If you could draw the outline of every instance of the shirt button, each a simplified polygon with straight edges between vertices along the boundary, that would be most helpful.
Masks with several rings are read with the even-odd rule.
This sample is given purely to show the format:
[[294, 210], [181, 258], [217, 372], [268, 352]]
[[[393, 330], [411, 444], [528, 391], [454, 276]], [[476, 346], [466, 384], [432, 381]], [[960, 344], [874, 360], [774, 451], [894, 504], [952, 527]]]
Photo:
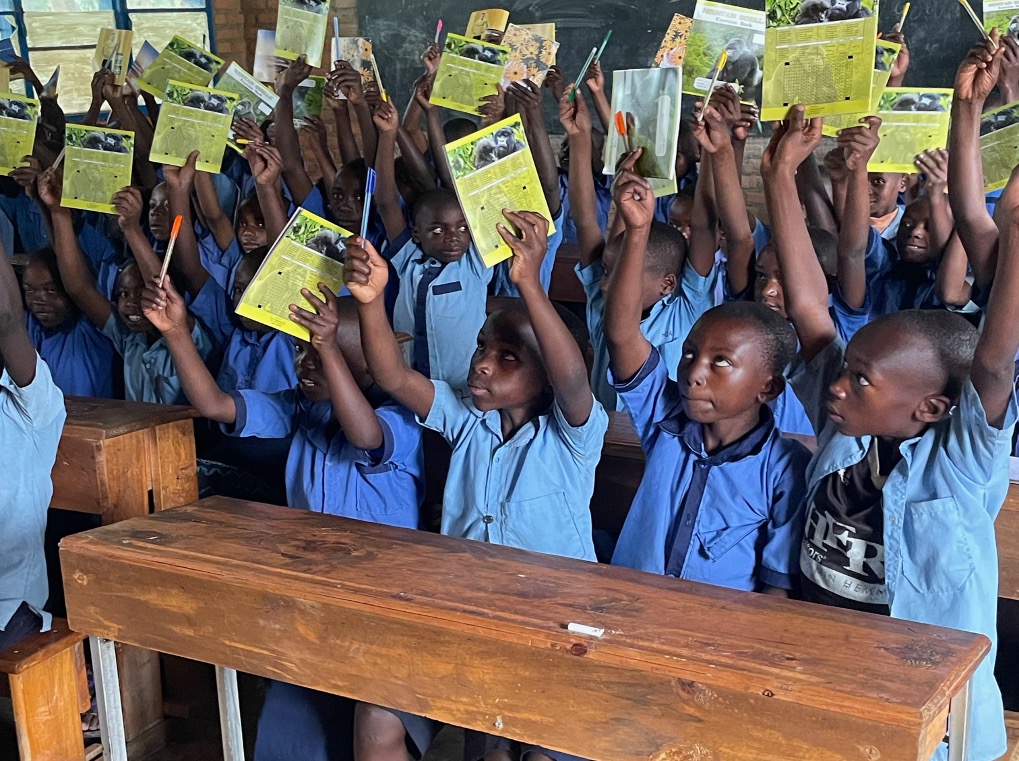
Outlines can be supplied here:
[[495, 519], [492, 515], [485, 515], [483, 518], [483, 522], [487, 524], [489, 524], [493, 523]]

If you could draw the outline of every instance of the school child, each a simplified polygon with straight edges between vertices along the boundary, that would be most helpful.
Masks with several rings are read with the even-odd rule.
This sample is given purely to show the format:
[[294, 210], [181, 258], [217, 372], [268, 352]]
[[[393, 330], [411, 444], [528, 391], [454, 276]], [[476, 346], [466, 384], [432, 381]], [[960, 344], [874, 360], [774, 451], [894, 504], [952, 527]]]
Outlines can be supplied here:
[[[997, 562], [993, 522], [1006, 494], [1011, 432], [1018, 416], [1011, 371], [1019, 340], [1019, 172], [1003, 195], [999, 255], [982, 336], [960, 316], [940, 310], [909, 310], [881, 316], [860, 330], [846, 346], [838, 337], [828, 312], [822, 273], [807, 252], [804, 225], [788, 206], [773, 201], [792, 191], [796, 166], [820, 142], [821, 119], [805, 121], [803, 106], [795, 106], [761, 159], [768, 204], [784, 272], [791, 273], [786, 307], [798, 333], [804, 365], [790, 380], [815, 424], [819, 447], [808, 470], [807, 516], [800, 557], [803, 598], [809, 601], [981, 633], [991, 639], [993, 649], [974, 674], [970, 759], [990, 761], [1006, 749], [1001, 697], [993, 677], [996, 631]], [[990, 89], [998, 72], [989, 70], [1002, 51], [983, 41], [972, 50], [956, 77], [957, 112], [979, 120], [979, 89]], [[945, 758], [943, 746], [935, 758]]]
[[[393, 402], [376, 384], [361, 352], [355, 307], [351, 299], [337, 299], [326, 286], [320, 283], [321, 299], [305, 289], [303, 295], [314, 311], [291, 305], [291, 319], [311, 332], [311, 341], [301, 341], [297, 364], [298, 385], [273, 394], [249, 389], [226, 393], [218, 387], [202, 361], [187, 330], [187, 313], [180, 296], [169, 282], [164, 289], [149, 285], [145, 298], [145, 314], [164, 335], [189, 398], [200, 413], [238, 436], [282, 438], [293, 435], [286, 467], [287, 504], [291, 507], [409, 528], [418, 528], [423, 489], [421, 432], [408, 408]], [[324, 747], [342, 731], [318, 723], [323, 702], [340, 712], [349, 712], [349, 701], [332, 701], [311, 690], [270, 682], [259, 725], [256, 759], [299, 758], [312, 760], [329, 757]]]
[[0, 251], [0, 445], [4, 453], [4, 477], [0, 479], [0, 520], [4, 528], [0, 535], [0, 652], [35, 632], [49, 630], [52, 617], [43, 610], [49, 590], [44, 552], [44, 537], [52, 488], [50, 476], [65, 417], [63, 395], [52, 379], [48, 367], [33, 348], [26, 330], [20, 292], [14, 271], [6, 251]]
[[627, 168], [617, 181], [617, 207], [626, 227], [621, 254], [609, 286], [604, 317], [612, 381], [636, 427], [647, 459], [647, 468], [618, 540], [612, 563], [637, 569], [746, 590], [786, 594], [794, 585], [799, 538], [802, 534], [803, 473], [809, 456], [801, 444], [780, 437], [768, 405], [784, 388], [783, 372], [795, 351], [795, 337], [788, 323], [765, 306], [739, 300], [708, 310], [696, 321], [685, 340], [675, 382], [670, 379], [662, 354], [640, 332], [642, 262], [653, 218], [653, 198], [649, 183]]
[[23, 272], [22, 285], [27, 310], [26, 325], [33, 346], [48, 366], [53, 380], [65, 395], [110, 398], [117, 396], [115, 386], [122, 385], [122, 369], [112, 343], [82, 314], [68, 296], [61, 282], [55, 252], [50, 248], [43, 248], [31, 255]]
[[[413, 411], [424, 426], [440, 432], [454, 448], [444, 494], [441, 530], [444, 534], [589, 560], [595, 560], [589, 505], [607, 421], [605, 410], [592, 397], [581, 347], [557, 313], [541, 285], [539, 275], [547, 238], [547, 221], [534, 212], [503, 212], [519, 232], [516, 236], [500, 225], [500, 234], [513, 249], [511, 274], [523, 300], [492, 314], [481, 326], [470, 361], [466, 390], [411, 370], [404, 362], [381, 303], [388, 275], [385, 260], [360, 238], [348, 251], [347, 286], [357, 303], [364, 349], [370, 370], [382, 386]], [[436, 728], [432, 721], [359, 704], [355, 722], [355, 757], [360, 761], [403, 757], [412, 745], [418, 757], [426, 751]]]

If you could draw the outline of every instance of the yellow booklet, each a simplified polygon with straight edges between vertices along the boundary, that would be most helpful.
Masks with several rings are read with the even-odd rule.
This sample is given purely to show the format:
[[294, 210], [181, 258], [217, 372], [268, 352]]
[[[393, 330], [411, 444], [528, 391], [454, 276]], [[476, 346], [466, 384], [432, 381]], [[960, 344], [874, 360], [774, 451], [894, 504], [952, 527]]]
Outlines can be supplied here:
[[765, 14], [761, 11], [727, 5], [709, 0], [697, 0], [683, 62], [684, 76], [683, 92], [700, 96], [706, 94], [716, 73], [715, 68], [723, 50], [727, 51], [727, 61], [718, 73], [716, 85], [726, 83], [737, 86], [742, 101], [759, 102], [765, 44]]
[[555, 230], [520, 117], [515, 115], [447, 145], [446, 150], [456, 191], [474, 242], [486, 266], [490, 267], [510, 257], [513, 253], [497, 232], [496, 225], [500, 223], [512, 228], [502, 213], [503, 209], [535, 211], [550, 221], [549, 233]]
[[1003, 188], [1007, 183], [1019, 158], [1019, 101], [984, 113], [981, 118], [980, 127], [980, 145], [985, 185], [985, 190], [989, 192]]
[[[232, 62], [216, 82], [216, 89], [236, 94], [237, 98], [234, 108], [231, 125], [244, 118], [249, 119], [260, 125], [270, 116], [279, 99], [275, 93], [239, 66], [236, 62]], [[231, 126], [228, 143], [233, 149], [243, 152], [243, 147], [236, 142], [232, 126]]]
[[121, 86], [125, 83], [129, 67], [129, 61], [132, 49], [133, 31], [110, 28], [101, 28], [93, 60], [93, 71], [108, 70], [112, 71], [115, 77], [115, 84]]
[[675, 13], [672, 20], [653, 62], [655, 67], [682, 67], [694, 19]]
[[476, 40], [499, 41], [507, 27], [509, 19], [509, 12], [501, 9], [487, 9], [473, 12], [469, 18], [466, 34], [467, 37]]
[[454, 34], [448, 34], [444, 42], [444, 49], [441, 56], [430, 98], [430, 103], [478, 116], [482, 97], [498, 94], [497, 86], [502, 80], [510, 52], [508, 47], [483, 42]]
[[150, 161], [182, 167], [193, 150], [201, 151], [196, 167], [200, 171], [218, 173], [221, 168], [237, 97], [235, 93], [172, 81], [167, 86], [153, 138]]
[[98, 127], [82, 126], [68, 123], [66, 130], [66, 141], [61, 206], [111, 214], [117, 213], [111, 200], [115, 194], [131, 184], [133, 163], [134, 132]]
[[554, 65], [559, 44], [553, 39], [546, 38], [521, 26], [510, 24], [507, 28], [502, 41], [503, 45], [509, 48], [508, 61], [504, 69], [503, 88], [507, 87], [513, 82], [529, 80], [541, 87], [549, 69]]
[[868, 172], [879, 172], [915, 173], [919, 171], [913, 163], [916, 156], [926, 150], [943, 148], [947, 145], [953, 90], [929, 88], [887, 88], [881, 98], [877, 112], [883, 121], [879, 130], [880, 142], [868, 164]]
[[343, 259], [346, 251], [345, 240], [354, 234], [299, 207], [269, 252], [242, 296], [236, 310], [237, 314], [301, 339], [310, 340], [309, 332], [289, 319], [289, 304], [308, 305], [300, 292], [303, 287], [318, 295], [318, 283], [324, 283], [336, 294], [343, 288]]
[[313, 68], [321, 66], [327, 30], [329, 5], [328, 0], [279, 0], [275, 42], [275, 55], [288, 60], [295, 60], [302, 55], [306, 56], [308, 62]]
[[6, 175], [22, 164], [23, 157], [31, 153], [34, 145], [37, 121], [39, 117], [40, 102], [36, 99], [12, 93], [0, 93], [0, 174]]
[[223, 66], [224, 61], [211, 53], [179, 36], [175, 35], [153, 62], [147, 66], [136, 81], [138, 87], [157, 97], [162, 97], [168, 84], [172, 80], [180, 83], [207, 86], [211, 83], [213, 76]]
[[790, 3], [779, 0], [766, 0], [767, 28], [765, 34], [765, 59], [761, 120], [782, 120], [794, 104], [805, 104], [807, 117], [863, 113], [870, 108], [877, 34], [877, 0], [834, 4], [812, 0]]
[[882, 96], [887, 86], [891, 73], [892, 66], [901, 46], [896, 43], [878, 40], [875, 53], [875, 66], [872, 76], [872, 90], [870, 108], [865, 112], [854, 114], [847, 114], [831, 115], [825, 118], [822, 128], [822, 134], [831, 137], [836, 137], [840, 130], [859, 125], [859, 119], [868, 114], [876, 114]]

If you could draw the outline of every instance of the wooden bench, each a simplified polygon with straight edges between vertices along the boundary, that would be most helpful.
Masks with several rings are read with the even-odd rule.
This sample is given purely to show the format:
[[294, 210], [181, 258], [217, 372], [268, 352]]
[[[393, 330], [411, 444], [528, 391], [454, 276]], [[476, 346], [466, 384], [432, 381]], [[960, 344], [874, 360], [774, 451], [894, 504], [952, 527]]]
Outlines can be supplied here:
[[[601, 761], [716, 759], [927, 761], [951, 724], [955, 758], [963, 758], [970, 677], [990, 647], [982, 636], [464, 540], [235, 500], [215, 499], [67, 537], [60, 546], [71, 626], [92, 635], [103, 725], [116, 734], [115, 660], [108, 655], [113, 639], [214, 664], [226, 675], [236, 669], [408, 711]], [[222, 679], [226, 760], [240, 759], [235, 693]], [[123, 749], [114, 743], [105, 761], [123, 761]], [[603, 630], [592, 634], [569, 630], [571, 622]], [[853, 668], [845, 668], [848, 642], [854, 651]]]
[[586, 304], [586, 295], [574, 269], [579, 262], [579, 257], [576, 244], [562, 244], [558, 250], [554, 264], [549, 290], [549, 296], [551, 300], [560, 302]]
[[71, 631], [65, 619], [54, 619], [51, 631], [31, 635], [0, 654], [0, 673], [6, 677], [0, 680], [0, 694], [9, 695], [12, 700], [20, 761], [81, 761], [86, 757], [80, 715], [89, 709], [90, 701], [82, 643], [86, 636]]

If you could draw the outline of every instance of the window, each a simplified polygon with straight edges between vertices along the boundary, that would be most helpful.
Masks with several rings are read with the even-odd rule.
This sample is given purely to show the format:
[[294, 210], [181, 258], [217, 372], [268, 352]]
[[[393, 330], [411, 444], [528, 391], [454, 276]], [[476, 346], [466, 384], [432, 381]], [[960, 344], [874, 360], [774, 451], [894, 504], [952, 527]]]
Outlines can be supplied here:
[[12, 42], [17, 53], [27, 60], [43, 83], [49, 79], [56, 66], [60, 66], [58, 90], [60, 105], [67, 114], [84, 113], [90, 104], [93, 55], [100, 27], [132, 28], [134, 53], [146, 39], [159, 51], [176, 33], [196, 43], [211, 47], [211, 0], [0, 0], [0, 14], [6, 15], [16, 29]]

